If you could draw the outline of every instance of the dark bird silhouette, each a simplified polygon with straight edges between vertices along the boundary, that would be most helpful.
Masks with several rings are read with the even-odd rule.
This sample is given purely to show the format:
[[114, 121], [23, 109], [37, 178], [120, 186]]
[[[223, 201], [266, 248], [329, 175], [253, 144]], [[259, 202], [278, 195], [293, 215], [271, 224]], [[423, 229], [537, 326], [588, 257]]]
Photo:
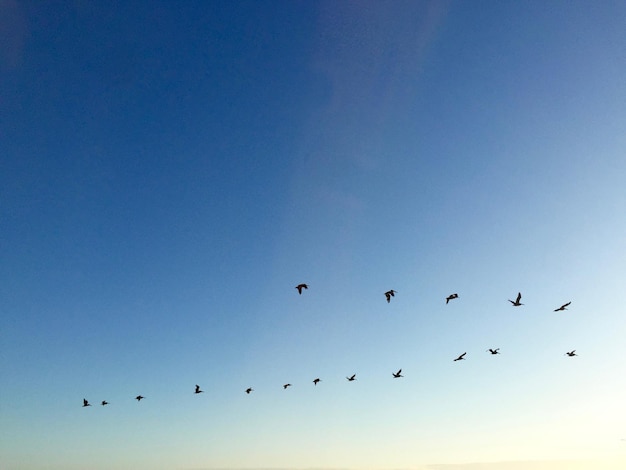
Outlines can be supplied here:
[[464, 356], [466, 355], [466, 352], [465, 352], [459, 356], [455, 359], [454, 360], [454, 361], [465, 360]]
[[390, 302], [391, 298], [392, 297], [396, 295], [394, 294], [398, 292], [394, 290], [390, 290], [386, 292], [385, 291], [385, 296], [388, 303]]
[[401, 374], [402, 369], [399, 369], [396, 373], [392, 373], [393, 377], [396, 378], [400, 378], [404, 376], [402, 375]]
[[520, 302], [522, 296], [521, 293], [518, 293], [518, 295], [515, 301], [513, 301], [509, 299], [509, 302], [511, 302], [513, 306], [518, 306], [525, 305]]
[[196, 384], [195, 387], [195, 392], [193, 393], [197, 394], [202, 393], [204, 392], [200, 389], [200, 386]]
[[489, 348], [491, 349], [486, 350], [489, 352], [493, 355], [500, 354], [498, 351], [499, 351], [499, 348], [493, 349]]
[[88, 400], [84, 399], [83, 400], [83, 407], [91, 406], [91, 404], [89, 404]]
[[356, 374], [351, 375], [353, 376], [347, 377], [345, 378], [349, 381], [353, 381], [357, 379], [355, 379], [356, 375]]
[[146, 397], [144, 397], [140, 395], [136, 396], [135, 398], [138, 402], [145, 398]]
[[558, 308], [554, 310], [554, 312], [567, 310], [567, 307], [571, 304], [571, 300], [570, 302], [564, 304]]
[[451, 300], [459, 298], [457, 293], [453, 293], [455, 294], [452, 294], [447, 297], [446, 298], [446, 305]]
[[102, 406], [108, 405], [109, 403], [107, 401], [103, 400], [101, 403]]
[[245, 391], [245, 393], [249, 394], [254, 390], [251, 388], [247, 388]]
[[317, 378], [313, 380], [314, 385], [317, 385], [321, 380], [322, 379]]
[[285, 390], [289, 387], [293, 385], [289, 383], [285, 384], [284, 383], [283, 387]]
[[575, 351], [577, 350], [573, 350], [569, 352], [567, 352], [564, 354], [570, 357], [577, 356], [577, 354], [575, 354]]
[[308, 289], [308, 285], [304, 283], [301, 283], [295, 287], [300, 295], [302, 294], [302, 290], [304, 289]]

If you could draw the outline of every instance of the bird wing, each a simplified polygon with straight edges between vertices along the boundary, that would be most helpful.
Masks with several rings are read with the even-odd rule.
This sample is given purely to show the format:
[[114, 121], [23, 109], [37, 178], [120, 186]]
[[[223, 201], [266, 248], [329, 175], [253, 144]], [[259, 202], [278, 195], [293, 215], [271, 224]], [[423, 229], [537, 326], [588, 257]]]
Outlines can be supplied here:
[[519, 303], [521, 299], [522, 295], [521, 297], [521, 293], [518, 292], [518, 297], [517, 295], [516, 303]]

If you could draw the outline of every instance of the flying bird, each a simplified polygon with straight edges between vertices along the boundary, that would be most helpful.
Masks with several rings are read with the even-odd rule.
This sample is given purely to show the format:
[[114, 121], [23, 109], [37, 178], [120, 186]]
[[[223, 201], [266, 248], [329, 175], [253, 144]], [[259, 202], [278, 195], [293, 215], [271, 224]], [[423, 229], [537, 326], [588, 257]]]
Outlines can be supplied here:
[[386, 299], [389, 304], [390, 301], [392, 296], [393, 297], [397, 292], [394, 290], [390, 290], [386, 292], [385, 293]]
[[349, 381], [353, 381], [357, 379], [355, 379], [356, 375], [356, 374], [351, 375], [353, 376], [347, 377], [345, 378]]
[[83, 400], [83, 407], [91, 406], [91, 404], [89, 404], [88, 400], [84, 399]]
[[146, 397], [144, 397], [140, 395], [136, 396], [135, 398], [138, 402], [145, 398]]
[[247, 388], [245, 391], [245, 393], [249, 394], [254, 390], [251, 388]]
[[302, 290], [304, 289], [308, 289], [308, 285], [304, 283], [301, 283], [295, 287], [300, 295], [302, 294]]
[[107, 401], [103, 400], [101, 403], [102, 406], [108, 405], [109, 403]]
[[202, 393], [204, 392], [200, 389], [200, 386], [196, 384], [195, 387], [195, 392], [193, 393], [197, 394]]
[[317, 385], [321, 380], [322, 379], [317, 378], [313, 380], [314, 385]]
[[466, 352], [465, 352], [459, 356], [455, 359], [454, 360], [454, 361], [465, 360], [464, 356], [466, 355]]
[[293, 385], [289, 383], [285, 384], [284, 383], [283, 387], [285, 390], [289, 387]]
[[400, 378], [404, 376], [402, 375], [401, 374], [402, 369], [399, 369], [396, 373], [392, 373], [393, 377], [396, 378]]
[[493, 349], [489, 348], [491, 349], [486, 350], [489, 352], [493, 355], [500, 354], [498, 351], [499, 351], [499, 348]]
[[459, 298], [457, 293], [453, 293], [455, 294], [452, 294], [447, 297], [446, 298], [446, 305], [451, 300]]
[[567, 352], [564, 354], [570, 357], [577, 356], [577, 354], [575, 354], [575, 351], [577, 350], [573, 350], [569, 352]]
[[518, 306], [525, 305], [520, 302], [522, 295], [521, 297], [521, 293], [518, 292], [518, 295], [515, 301], [513, 301], [509, 299], [509, 302], [511, 302], [513, 306]]
[[554, 312], [567, 310], [567, 307], [571, 304], [571, 300], [570, 302], [564, 304], [558, 308], [554, 310]]

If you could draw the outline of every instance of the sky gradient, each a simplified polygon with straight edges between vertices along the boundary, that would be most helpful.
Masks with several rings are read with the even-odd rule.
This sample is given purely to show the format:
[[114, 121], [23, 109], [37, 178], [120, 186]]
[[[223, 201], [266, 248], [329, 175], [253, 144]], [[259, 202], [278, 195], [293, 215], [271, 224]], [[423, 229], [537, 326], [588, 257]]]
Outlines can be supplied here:
[[[437, 1], [403, 2], [26, 2], [0, 0], [0, 464], [10, 470], [77, 469], [122, 469], [587, 470], [624, 468], [626, 461], [626, 357], [623, 353], [626, 324], [621, 298], [626, 280], [626, 10], [624, 2], [451, 2]], [[310, 287], [299, 296], [294, 287], [304, 281]], [[510, 306], [519, 291], [524, 306]], [[398, 291], [388, 304], [383, 292]], [[568, 311], [552, 311], [570, 300]]]

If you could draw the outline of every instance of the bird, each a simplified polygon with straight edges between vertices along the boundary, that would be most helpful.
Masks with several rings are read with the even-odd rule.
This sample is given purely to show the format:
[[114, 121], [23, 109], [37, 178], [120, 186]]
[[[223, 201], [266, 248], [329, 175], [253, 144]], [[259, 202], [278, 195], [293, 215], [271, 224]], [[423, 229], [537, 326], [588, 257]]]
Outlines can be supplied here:
[[518, 292], [518, 293], [517, 297], [515, 301], [513, 301], [509, 299], [509, 302], [511, 302], [513, 306], [520, 306], [525, 304], [520, 303], [521, 297], [521, 293]]
[[245, 391], [245, 393], [249, 394], [254, 390], [251, 388], [247, 388]]
[[569, 352], [567, 352], [564, 354], [570, 357], [577, 356], [577, 354], [575, 354], [575, 351], [577, 350], [573, 350]]
[[393, 297], [397, 292], [394, 290], [390, 290], [386, 292], [385, 293], [386, 299], [389, 304], [390, 301], [392, 296]]
[[308, 289], [308, 285], [304, 283], [301, 283], [294, 287], [298, 290], [298, 292], [301, 296], [303, 288], [304, 289]]
[[396, 373], [392, 373], [393, 377], [396, 378], [400, 378], [404, 376], [402, 375], [401, 374], [402, 369], [399, 369]]
[[108, 405], [109, 403], [107, 401], [103, 400], [101, 403], [102, 406]]
[[195, 387], [195, 392], [193, 393], [197, 394], [202, 393], [204, 392], [200, 389], [200, 386], [196, 384]]
[[349, 381], [352, 381], [356, 380], [356, 374], [351, 375], [353, 376], [347, 377], [345, 378]]
[[567, 310], [567, 305], [568, 307], [571, 303], [571, 301], [564, 304], [558, 308], [554, 310], [554, 312]]
[[491, 349], [491, 348], [486, 351], [489, 352], [493, 355], [500, 354], [498, 351], [499, 351], [499, 348], [493, 349]]
[[446, 305], [451, 300], [459, 298], [457, 293], [453, 293], [455, 294], [452, 294], [447, 297], [446, 298]]
[[283, 387], [285, 390], [289, 387], [293, 385], [289, 383], [285, 384], [284, 383]]
[[465, 352], [459, 356], [455, 359], [454, 360], [454, 361], [465, 360], [464, 356], [466, 355], [466, 352]]
[[83, 407], [91, 406], [91, 403], [90, 405], [87, 399], [83, 399]]
[[317, 385], [321, 380], [322, 379], [317, 378], [313, 380], [314, 385]]
[[140, 395], [136, 396], [135, 398], [138, 402], [145, 398], [146, 397], [144, 397]]

